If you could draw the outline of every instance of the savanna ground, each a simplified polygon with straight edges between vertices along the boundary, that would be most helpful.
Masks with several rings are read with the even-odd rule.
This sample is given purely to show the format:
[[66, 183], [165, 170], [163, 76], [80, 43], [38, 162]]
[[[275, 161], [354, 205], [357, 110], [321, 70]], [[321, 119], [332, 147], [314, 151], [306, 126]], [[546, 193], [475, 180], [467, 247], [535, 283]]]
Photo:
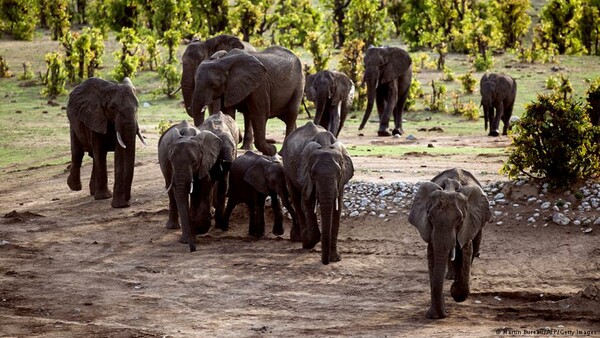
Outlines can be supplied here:
[[[109, 200], [94, 201], [86, 191], [70, 192], [66, 184], [69, 155], [68, 124], [64, 109], [68, 97], [58, 97], [54, 107], [39, 95], [40, 86], [31, 87], [15, 79], [0, 79], [0, 170], [0, 290], [0, 336], [95, 336], [99, 337], [190, 336], [421, 336], [570, 335], [600, 335], [600, 302], [591, 285], [600, 288], [600, 227], [585, 235], [577, 225], [533, 224], [512, 215], [530, 215], [538, 206], [525, 200], [540, 193], [535, 186], [506, 184], [504, 190], [509, 203], [494, 208], [505, 212], [485, 226], [481, 253], [472, 270], [471, 296], [463, 303], [455, 303], [449, 295], [449, 281], [445, 282], [449, 317], [435, 322], [424, 318], [430, 298], [426, 259], [426, 246], [407, 219], [408, 209], [384, 219], [372, 215], [343, 219], [338, 242], [343, 261], [325, 266], [320, 263], [320, 246], [308, 251], [289, 241], [289, 221], [285, 225], [286, 233], [280, 238], [269, 234], [258, 240], [248, 238], [246, 208], [239, 206], [232, 217], [231, 231], [212, 230], [198, 239], [198, 250], [192, 254], [178, 240], [180, 232], [165, 229], [168, 200], [157, 161], [158, 121], [162, 119], [180, 120], [187, 117], [178, 102], [151, 95], [158, 82], [154, 73], [143, 73], [133, 81], [140, 93], [139, 120], [150, 146], [139, 148], [130, 209], [111, 209]], [[353, 180], [382, 183], [400, 181], [417, 182], [430, 179], [445, 168], [461, 167], [474, 173], [484, 185], [508, 180], [498, 172], [506, 159], [510, 137], [485, 137], [481, 121], [471, 122], [458, 117], [421, 111], [406, 114], [405, 131], [417, 139], [375, 137], [376, 123], [370, 123], [360, 137], [357, 127], [363, 113], [355, 112], [340, 137], [350, 150], [356, 170]], [[497, 61], [496, 70], [511, 73], [520, 81], [516, 115], [523, 113], [523, 104], [534, 99], [555, 66], [567, 73], [580, 94], [585, 85], [580, 80], [600, 71], [598, 58], [562, 58], [560, 64], [520, 65], [505, 56]], [[18, 74], [23, 55], [37, 55], [30, 60], [34, 69], [43, 70], [43, 52], [57, 48], [44, 34], [35, 44], [1, 40], [0, 52]], [[469, 66], [464, 56], [451, 56], [448, 65], [461, 75]], [[270, 120], [268, 136], [282, 143], [283, 124]], [[427, 81], [442, 74], [428, 70], [418, 75], [427, 91]], [[91, 160], [87, 159], [82, 174], [84, 188], [89, 177]], [[544, 200], [556, 201], [564, 197], [564, 193], [548, 193]], [[443, 131], [418, 131], [439, 126]], [[600, 217], [600, 211], [591, 211], [590, 217]], [[303, 112], [299, 125], [307, 121]]]

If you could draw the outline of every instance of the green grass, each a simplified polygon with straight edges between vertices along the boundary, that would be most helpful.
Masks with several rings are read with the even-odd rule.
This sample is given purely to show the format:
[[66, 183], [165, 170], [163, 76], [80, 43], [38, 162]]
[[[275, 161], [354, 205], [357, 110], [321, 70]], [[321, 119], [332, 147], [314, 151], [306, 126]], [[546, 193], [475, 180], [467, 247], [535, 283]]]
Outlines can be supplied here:
[[499, 148], [482, 148], [465, 146], [457, 147], [446, 146], [444, 147], [436, 147], [430, 148], [425, 145], [381, 145], [375, 144], [373, 145], [354, 145], [348, 146], [348, 150], [351, 156], [373, 156], [390, 158], [391, 157], [402, 157], [408, 155], [463, 155], [467, 154], [488, 155], [506, 155], [506, 150]]

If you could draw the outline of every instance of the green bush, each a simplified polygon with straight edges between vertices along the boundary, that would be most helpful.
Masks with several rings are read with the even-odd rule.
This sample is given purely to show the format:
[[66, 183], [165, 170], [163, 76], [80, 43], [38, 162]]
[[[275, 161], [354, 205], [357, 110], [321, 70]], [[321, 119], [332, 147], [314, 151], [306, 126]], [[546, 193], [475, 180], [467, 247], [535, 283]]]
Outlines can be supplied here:
[[492, 52], [488, 50], [485, 55], [478, 54], [475, 58], [473, 62], [473, 64], [475, 68], [478, 72], [490, 70], [492, 67], [493, 69], [494, 62], [493, 55], [492, 57]]
[[361, 80], [364, 72], [363, 53], [365, 45], [363, 41], [359, 39], [347, 40], [342, 49], [339, 70], [348, 76], [356, 84], [356, 99], [354, 100], [352, 110], [362, 110], [366, 108], [366, 86], [360, 86]]
[[[588, 115], [593, 126], [600, 127], [600, 77], [593, 80], [595, 81], [590, 81], [590, 86], [586, 92], [588, 105], [587, 110]], [[597, 137], [597, 142], [600, 142], [600, 133]]]
[[552, 75], [548, 77], [546, 81], [546, 89], [553, 90], [555, 90], [559, 88], [560, 86], [559, 84], [559, 80], [558, 76], [557, 76]]
[[176, 98], [175, 91], [179, 86], [181, 79], [181, 73], [178, 69], [175, 63], [166, 63], [158, 67], [158, 73], [161, 80], [162, 85], [161, 90], [165, 94], [170, 98]]
[[47, 71], [43, 79], [43, 82], [46, 87], [42, 91], [42, 95], [52, 98], [62, 94], [66, 92], [65, 87], [67, 79], [67, 74], [65, 69], [63, 57], [57, 52], [54, 52], [45, 54], [45, 61], [47, 65]]
[[31, 72], [31, 64], [28, 62], [23, 62], [23, 73], [19, 75], [18, 74], [18, 79], [21, 80], [31, 80], [34, 78], [34, 74], [32, 70]]
[[409, 94], [406, 102], [404, 107], [405, 111], [410, 111], [414, 110], [415, 106], [416, 106], [417, 98], [423, 98], [424, 94], [420, 81], [414, 77], [412, 77], [411, 82], [411, 84], [409, 90]]
[[117, 34], [117, 39], [121, 44], [121, 50], [116, 51], [114, 54], [118, 61], [117, 65], [113, 70], [111, 74], [114, 79], [119, 82], [123, 80], [126, 77], [133, 78], [136, 73], [140, 63], [138, 52], [139, 44], [141, 41], [134, 29], [130, 28], [123, 28], [119, 34]]
[[526, 110], [518, 123], [514, 124], [512, 132], [513, 143], [510, 149], [509, 158], [501, 170], [511, 178], [524, 175], [547, 182], [553, 187], [566, 188], [580, 179], [585, 179], [597, 174], [600, 170], [600, 146], [594, 139], [600, 135], [599, 128], [592, 126], [585, 110], [580, 103], [554, 93], [550, 94], [539, 95], [537, 101], [527, 105]]
[[311, 32], [307, 34], [305, 45], [305, 49], [309, 51], [313, 58], [314, 69], [310, 72], [313, 73], [327, 69], [332, 54], [329, 50], [328, 45], [325, 40], [325, 36], [320, 34], [317, 32]]
[[443, 81], [451, 82], [455, 80], [455, 76], [454, 73], [449, 67], [445, 66], [444, 66], [442, 70], [444, 75]]
[[161, 119], [158, 124], [155, 128], [158, 132], [160, 136], [161, 135], [165, 133], [173, 124], [173, 122], [169, 120]]
[[459, 80], [461, 81], [462, 88], [465, 93], [469, 94], [473, 94], [476, 88], [476, 85], [477, 81], [474, 76], [472, 72], [467, 72], [469, 73], [459, 76]]
[[16, 40], [32, 40], [35, 32], [35, 28], [39, 21], [39, 7], [38, 0], [4, 0], [0, 2], [0, 27], [5, 30], [11, 33]]
[[0, 56], [0, 78], [8, 78], [13, 76], [12, 72], [9, 70], [9, 66], [2, 56]]
[[429, 103], [429, 109], [433, 112], [447, 112], [448, 110], [445, 100], [446, 100], [446, 93], [447, 91], [446, 86], [438, 81], [432, 80], [431, 83], [432, 88], [432, 92], [431, 99]]

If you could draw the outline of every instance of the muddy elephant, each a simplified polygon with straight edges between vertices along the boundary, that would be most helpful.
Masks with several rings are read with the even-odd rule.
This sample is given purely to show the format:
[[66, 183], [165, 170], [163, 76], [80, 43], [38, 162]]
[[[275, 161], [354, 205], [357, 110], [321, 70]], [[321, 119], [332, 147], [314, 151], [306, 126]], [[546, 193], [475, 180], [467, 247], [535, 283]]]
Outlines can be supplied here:
[[[369, 47], [366, 52], [364, 59], [365, 72], [364, 73], [363, 81], [367, 86], [367, 107], [362, 121], [359, 130], [363, 129], [371, 114], [375, 102], [376, 104], [379, 116], [379, 123], [378, 136], [384, 136], [399, 135], [403, 134], [402, 122], [404, 106], [408, 97], [412, 76], [412, 60], [407, 52], [401, 48], [393, 47]], [[389, 126], [389, 122], [392, 115], [394, 118], [394, 128], [390, 134]]]
[[[82, 190], [80, 170], [85, 151], [93, 158], [93, 166], [89, 186], [90, 193], [96, 199], [105, 199], [113, 197], [111, 205], [115, 208], [129, 207], [130, 203], [136, 148], [135, 140], [136, 134], [145, 145], [137, 121], [138, 101], [135, 94], [135, 89], [128, 77], [121, 83], [113, 83], [97, 78], [90, 78], [81, 83], [70, 93], [67, 108], [67, 115], [70, 125], [71, 157], [70, 173], [67, 182], [70, 189], [77, 191]], [[113, 193], [108, 189], [107, 178], [107, 166], [106, 159], [108, 151], [114, 151], [114, 180]]]
[[323, 127], [331, 132], [334, 136], [338, 137], [353, 102], [355, 89], [353, 81], [347, 75], [336, 71], [323, 70], [306, 77], [305, 92], [307, 100], [314, 102], [316, 110], [314, 123]]
[[499, 136], [499, 122], [503, 121], [503, 135], [507, 135], [507, 131], [510, 124], [510, 120], [513, 110], [517, 89], [516, 81], [508, 75], [491, 73], [482, 75], [480, 82], [481, 102], [484, 112], [484, 127], [487, 131], [489, 121], [490, 126], [488, 136]]
[[274, 216], [273, 234], [279, 236], [284, 234], [283, 221], [283, 216], [279, 198], [292, 216], [292, 220], [296, 221], [295, 213], [290, 202], [284, 174], [283, 163], [280, 156], [276, 155], [271, 157], [251, 151], [247, 151], [232, 163], [230, 175], [230, 184], [228, 194], [228, 202], [224, 217], [225, 223], [223, 230], [227, 230], [230, 216], [237, 204], [244, 203], [249, 207], [249, 235], [258, 238], [263, 237], [265, 230], [264, 207], [267, 196], [271, 197], [272, 208]]
[[409, 222], [416, 227], [423, 240], [428, 243], [427, 254], [430, 283], [431, 301], [430, 307], [426, 314], [427, 318], [438, 319], [447, 317], [443, 292], [444, 278], [448, 268], [449, 278], [455, 278], [451, 288], [451, 295], [455, 301], [460, 302], [466, 300], [470, 292], [469, 284], [471, 265], [474, 257], [478, 256], [482, 235], [482, 227], [492, 218], [487, 197], [476, 178], [469, 171], [455, 168], [440, 173], [429, 182], [422, 183], [414, 197], [413, 204], [409, 214]]
[[210, 131], [220, 138], [221, 142], [219, 155], [215, 164], [211, 170], [211, 177], [213, 181], [212, 201], [212, 205], [215, 209], [215, 223], [219, 228], [223, 228], [223, 216], [226, 203], [226, 196], [229, 184], [229, 173], [233, 162], [237, 156], [237, 145], [240, 141], [240, 132], [238, 126], [233, 118], [220, 112], [209, 116], [201, 125], [197, 127], [200, 130]]
[[286, 125], [286, 137], [296, 128], [296, 121], [304, 89], [304, 75], [301, 63], [297, 56], [289, 50], [279, 46], [272, 46], [261, 52], [252, 52], [236, 49], [221, 58], [202, 62], [196, 71], [195, 88], [192, 104], [192, 115], [203, 121], [205, 110], [211, 102], [219, 99], [222, 103], [222, 109], [227, 110], [233, 108], [243, 113], [250, 121], [254, 135], [254, 141], [256, 148], [264, 154], [271, 156], [275, 154], [276, 147], [266, 143], [266, 124], [268, 118], [279, 117]]
[[196, 251], [195, 235], [208, 232], [211, 226], [210, 199], [213, 182], [211, 171], [217, 162], [221, 149], [221, 139], [212, 132], [198, 129], [190, 125], [185, 121], [171, 127], [160, 137], [158, 145], [158, 155], [160, 167], [164, 177], [169, 199], [169, 214], [166, 227], [172, 229], [182, 228], [181, 242], [188, 244], [190, 251]]
[[[284, 169], [292, 203], [298, 220], [298, 227], [293, 224], [290, 235], [292, 241], [301, 241], [305, 249], [312, 248], [321, 240], [322, 253], [321, 261], [324, 265], [341, 260], [337, 248], [337, 242], [343, 198], [344, 187], [352, 177], [354, 172], [353, 164], [344, 145], [338, 141], [332, 133], [317, 125], [312, 122], [307, 123], [289, 135], [284, 141], [281, 153], [284, 161]], [[320, 207], [322, 233], [318, 230], [317, 207]]]

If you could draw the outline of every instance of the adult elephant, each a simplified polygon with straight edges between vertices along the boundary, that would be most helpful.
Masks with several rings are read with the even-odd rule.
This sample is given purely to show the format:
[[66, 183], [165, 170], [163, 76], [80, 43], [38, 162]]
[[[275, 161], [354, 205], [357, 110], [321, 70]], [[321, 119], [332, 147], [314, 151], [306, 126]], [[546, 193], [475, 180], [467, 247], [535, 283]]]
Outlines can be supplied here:
[[409, 217], [409, 222], [417, 228], [423, 240], [428, 243], [427, 252], [431, 294], [431, 305], [425, 316], [431, 319], [438, 319], [447, 317], [443, 293], [444, 277], [448, 268], [453, 272], [449, 275], [455, 279], [451, 288], [451, 295], [455, 301], [460, 302], [466, 300], [470, 292], [469, 285], [470, 271], [473, 258], [478, 256], [482, 235], [482, 229], [492, 216], [487, 198], [476, 178], [469, 171], [455, 168], [444, 171], [428, 182], [422, 183], [415, 195]]
[[215, 210], [215, 222], [218, 227], [222, 228], [226, 197], [229, 183], [229, 173], [233, 162], [237, 156], [237, 145], [240, 141], [240, 134], [238, 126], [233, 118], [220, 112], [209, 116], [198, 128], [200, 130], [206, 130], [215, 134], [221, 141], [220, 152], [217, 161], [211, 170], [211, 177], [214, 184], [212, 194], [212, 203]]
[[[403, 111], [408, 95], [412, 78], [412, 61], [409, 55], [405, 50], [395, 47], [369, 47], [366, 52], [364, 59], [365, 72], [364, 73], [363, 81], [367, 86], [367, 94], [368, 98], [366, 111], [360, 126], [359, 130], [363, 129], [371, 114], [374, 103], [376, 103], [379, 116], [379, 123], [378, 136], [384, 136], [399, 135], [403, 134], [402, 122], [403, 116]], [[389, 125], [390, 116], [394, 116], [394, 128], [390, 134]]]
[[[302, 241], [303, 247], [307, 249], [312, 248], [321, 240], [322, 253], [321, 263], [338, 262], [341, 258], [337, 250], [337, 240], [343, 199], [344, 187], [352, 177], [354, 172], [353, 164], [346, 149], [342, 143], [338, 142], [334, 135], [330, 132], [312, 122], [297, 129], [285, 139], [281, 152], [283, 157], [285, 175], [293, 206], [297, 213], [298, 226], [293, 225], [290, 238], [294, 241]], [[317, 218], [317, 206], [320, 206], [322, 234], [319, 230]]]
[[296, 121], [304, 89], [304, 76], [301, 63], [297, 56], [288, 49], [278, 46], [272, 46], [261, 52], [251, 52], [235, 49], [221, 58], [202, 62], [196, 71], [195, 88], [192, 105], [192, 115], [200, 121], [204, 121], [204, 112], [210, 103], [216, 100], [221, 100], [223, 109], [233, 108], [244, 113], [250, 121], [254, 135], [254, 141], [256, 148], [264, 154], [271, 156], [275, 154], [276, 147], [266, 143], [266, 124], [268, 118], [279, 117], [286, 125], [286, 137], [296, 128]]
[[[229, 51], [235, 48], [242, 49], [249, 47], [253, 50], [253, 47], [246, 45], [238, 38], [234, 36], [225, 34], [213, 37], [203, 41], [194, 41], [187, 46], [182, 58], [182, 66], [181, 87], [186, 111], [190, 117], [194, 118], [191, 111], [191, 107], [195, 84], [195, 74], [197, 69], [201, 62], [210, 58], [215, 53], [221, 50]], [[197, 122], [195, 118], [194, 123], [197, 127], [202, 121]]]
[[346, 75], [336, 71], [323, 70], [306, 77], [305, 93], [308, 100], [314, 102], [316, 110], [314, 123], [323, 127], [338, 137], [353, 101], [355, 88], [352, 80]]
[[[67, 183], [71, 190], [78, 191], [82, 189], [80, 174], [80, 170], [84, 153], [88, 152], [93, 159], [93, 165], [91, 177], [89, 184], [90, 193], [97, 200], [113, 197], [111, 205], [116, 209], [130, 206], [131, 188], [133, 177], [136, 145], [135, 140], [136, 134], [145, 143], [140, 133], [137, 118], [138, 101], [135, 95], [135, 89], [130, 80], [126, 77], [121, 84], [109, 82], [98, 78], [90, 78], [78, 85], [70, 94], [67, 106], [67, 115], [70, 124], [71, 158], [70, 172]], [[113, 194], [108, 188], [107, 181], [107, 169], [106, 158], [109, 151], [115, 151], [115, 161]]]
[[507, 131], [510, 123], [510, 119], [512, 114], [517, 90], [517, 86], [516, 82], [511, 76], [503, 74], [485, 73], [480, 80], [481, 104], [484, 110], [484, 127], [487, 131], [489, 120], [490, 126], [488, 136], [499, 136], [499, 122], [503, 121], [503, 135], [507, 135]]
[[159, 138], [158, 149], [159, 164], [165, 180], [165, 184], [169, 197], [169, 214], [166, 227], [170, 229], [182, 228], [181, 242], [188, 244], [190, 251], [196, 251], [195, 235], [205, 233], [210, 229], [210, 198], [212, 187], [211, 171], [217, 162], [221, 149], [221, 139], [212, 132], [198, 129], [189, 125], [186, 120], [170, 128]]
[[254, 237], [259, 238], [263, 236], [265, 231], [264, 208], [266, 197], [271, 196], [274, 223], [272, 233], [279, 236], [284, 234], [282, 209], [278, 198], [292, 215], [292, 221], [296, 222], [295, 212], [289, 201], [289, 195], [286, 184], [282, 159], [277, 155], [271, 157], [251, 151], [247, 151], [232, 163], [230, 175], [230, 187], [228, 193], [228, 201], [224, 218], [225, 222], [223, 230], [227, 230], [230, 216], [237, 204], [244, 203], [248, 206], [249, 218], [249, 234]]

